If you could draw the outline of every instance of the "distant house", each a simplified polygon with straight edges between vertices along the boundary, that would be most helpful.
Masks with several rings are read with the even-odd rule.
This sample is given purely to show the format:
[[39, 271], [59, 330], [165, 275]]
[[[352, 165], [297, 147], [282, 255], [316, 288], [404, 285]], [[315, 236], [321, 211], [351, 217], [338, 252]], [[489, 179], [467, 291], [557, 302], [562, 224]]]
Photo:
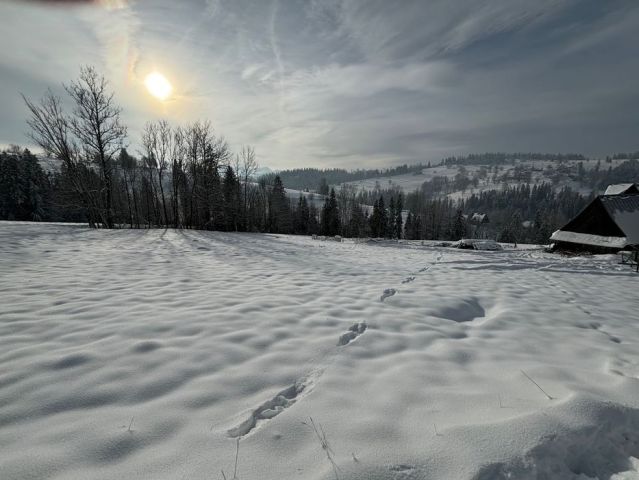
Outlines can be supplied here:
[[486, 229], [481, 227], [489, 223], [489, 219], [487, 214], [483, 213], [473, 213], [469, 215], [465, 214], [462, 216], [469, 226], [468, 231], [471, 236], [481, 238], [485, 237], [486, 233]]
[[578, 250], [597, 252], [609, 252], [639, 249], [639, 190], [635, 184], [610, 185], [604, 194], [596, 198], [574, 218], [559, 230], [553, 233], [550, 240], [555, 243], [555, 249]]
[[469, 215], [468, 214], [464, 214], [462, 215], [463, 219], [469, 223], [478, 225], [481, 224], [485, 223], [489, 223], [488, 214], [473, 213]]
[[487, 214], [474, 213], [470, 216], [469, 220], [471, 224], [472, 223], [478, 225], [482, 224], [489, 223], [489, 219]]

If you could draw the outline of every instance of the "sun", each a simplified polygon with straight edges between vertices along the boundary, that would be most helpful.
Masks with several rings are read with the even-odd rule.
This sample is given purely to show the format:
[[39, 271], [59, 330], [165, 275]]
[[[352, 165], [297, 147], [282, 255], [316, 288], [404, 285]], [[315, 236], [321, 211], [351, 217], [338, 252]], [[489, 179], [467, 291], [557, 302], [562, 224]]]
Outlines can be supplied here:
[[160, 72], [154, 72], [147, 75], [144, 81], [146, 87], [150, 94], [158, 99], [163, 101], [167, 99], [172, 94], [173, 88], [171, 84]]

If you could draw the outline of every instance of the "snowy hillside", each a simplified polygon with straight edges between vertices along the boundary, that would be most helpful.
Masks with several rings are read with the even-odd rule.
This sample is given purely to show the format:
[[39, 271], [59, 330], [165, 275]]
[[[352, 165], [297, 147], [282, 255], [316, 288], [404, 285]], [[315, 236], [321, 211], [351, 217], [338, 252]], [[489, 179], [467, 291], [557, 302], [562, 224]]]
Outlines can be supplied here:
[[565, 258], [533, 249], [475, 252], [412, 244], [333, 242], [293, 236], [164, 230], [91, 230], [77, 226], [0, 223], [0, 478], [73, 480], [136, 479], [161, 480], [234, 478], [237, 439], [237, 478], [242, 480], [533, 479], [639, 479], [639, 295], [639, 276], [610, 256]]
[[[469, 197], [474, 193], [493, 189], [500, 190], [507, 186], [518, 185], [522, 183], [539, 184], [543, 183], [556, 184], [558, 190], [566, 186], [585, 195], [591, 194], [591, 189], [577, 180], [571, 179], [571, 175], [565, 175], [560, 182], [553, 182], [553, 176], [572, 170], [576, 170], [580, 161], [585, 171], [595, 168], [600, 161], [600, 168], [616, 167], [628, 160], [622, 159], [612, 159], [609, 164], [595, 159], [585, 160], [568, 160], [560, 164], [556, 161], [544, 160], [519, 160], [511, 164], [498, 165], [498, 169], [494, 171], [494, 166], [468, 165], [441, 165], [425, 168], [418, 174], [410, 174], [373, 178], [347, 183], [360, 189], [373, 190], [378, 186], [383, 189], [396, 187], [408, 192], [420, 189], [423, 183], [439, 177], [445, 177], [452, 183], [462, 167], [463, 175], [470, 179], [476, 176], [480, 177], [477, 185], [470, 185], [464, 190], [457, 189], [446, 194], [451, 198], [456, 199]], [[495, 181], [494, 174], [498, 177], [507, 177], [506, 181], [499, 180]], [[485, 176], [481, 177], [481, 170], [485, 170]]]
[[323, 206], [326, 200], [326, 196], [316, 193], [297, 190], [286, 188], [285, 193], [288, 199], [294, 204], [295, 204], [299, 201], [300, 197], [305, 197], [309, 205], [313, 205], [319, 209]]

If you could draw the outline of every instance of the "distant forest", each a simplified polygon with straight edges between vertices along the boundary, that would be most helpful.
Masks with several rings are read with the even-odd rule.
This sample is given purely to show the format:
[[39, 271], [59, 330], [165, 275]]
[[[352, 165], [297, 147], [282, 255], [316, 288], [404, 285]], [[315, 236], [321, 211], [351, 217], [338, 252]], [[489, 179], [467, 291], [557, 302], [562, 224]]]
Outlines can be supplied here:
[[[337, 185], [343, 183], [383, 176], [392, 176], [408, 174], [416, 172], [420, 172], [429, 165], [418, 164], [409, 166], [406, 164], [385, 169], [359, 169], [350, 171], [336, 168], [330, 169], [303, 168], [284, 170], [277, 173], [280, 177], [283, 183], [289, 188], [296, 190], [303, 190], [317, 191], [323, 194], [328, 194], [328, 185]], [[275, 174], [266, 174], [266, 180], [270, 182], [275, 176]]]
[[494, 153], [472, 154], [464, 156], [452, 156], [443, 159], [442, 164], [447, 165], [487, 165], [487, 166], [504, 164], [514, 162], [516, 159], [521, 160], [537, 160], [556, 161], [560, 162], [570, 160], [584, 160], [587, 158], [581, 154], [571, 153], [566, 154], [532, 153]]
[[[214, 133], [210, 122], [173, 126], [164, 121], [146, 123], [141, 139], [142, 155], [133, 157], [125, 147], [127, 131], [106, 80], [91, 68], [84, 68], [76, 81], [65, 87], [69, 98], [64, 102], [49, 91], [39, 102], [24, 98], [30, 114], [28, 121], [34, 141], [56, 162], [47, 168], [28, 150], [16, 147], [0, 152], [0, 220], [84, 222], [95, 228], [179, 228], [247, 232], [263, 232], [352, 237], [453, 240], [471, 236], [514, 242], [547, 243], [550, 234], [582, 209], [593, 197], [560, 186], [567, 178], [599, 190], [611, 183], [639, 181], [639, 160], [631, 159], [614, 167], [600, 163], [587, 171], [582, 164], [559, 165], [549, 173], [552, 183], [530, 184], [530, 171], [519, 165], [508, 173], [517, 182], [455, 200], [445, 196], [450, 181], [461, 190], [492, 175], [492, 182], [511, 181], [498, 165], [475, 170], [472, 177], [461, 164], [455, 178], [437, 177], [411, 192], [403, 192], [396, 187], [366, 191], [347, 184], [335, 189], [328, 186], [363, 178], [419, 172], [425, 165], [401, 166], [386, 170], [339, 170], [298, 169], [255, 178], [258, 167], [254, 148], [247, 146], [233, 153], [224, 138]], [[315, 195], [290, 196], [285, 189], [317, 191]], [[527, 154], [542, 159], [562, 160], [562, 155]], [[489, 156], [509, 154], [488, 154], [464, 157], [468, 162]], [[75, 106], [69, 112], [63, 108], [69, 103]]]

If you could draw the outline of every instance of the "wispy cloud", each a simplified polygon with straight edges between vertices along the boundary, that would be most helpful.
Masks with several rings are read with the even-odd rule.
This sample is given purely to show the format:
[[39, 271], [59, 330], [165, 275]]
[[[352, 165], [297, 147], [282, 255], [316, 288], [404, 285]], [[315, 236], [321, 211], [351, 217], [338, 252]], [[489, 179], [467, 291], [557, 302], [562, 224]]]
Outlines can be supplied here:
[[[633, 0], [610, 2], [566, 0], [491, 0], [479, 3], [444, 0], [405, 0], [400, 3], [377, 0], [268, 0], [216, 0], [129, 2], [113, 1], [90, 7], [45, 8], [38, 4], [4, 3], [0, 5], [6, 35], [24, 40], [0, 51], [0, 74], [4, 75], [0, 99], [6, 107], [0, 114], [0, 143], [24, 142], [21, 107], [16, 90], [40, 94], [47, 85], [74, 77], [80, 64], [93, 63], [111, 78], [131, 126], [132, 144], [139, 128], [148, 118], [165, 117], [176, 122], [208, 117], [233, 144], [255, 143], [261, 161], [273, 167], [304, 165], [354, 167], [437, 159], [451, 153], [487, 150], [557, 150], [595, 153], [636, 148], [636, 136], [628, 127], [639, 106], [635, 83], [639, 71], [633, 46], [639, 43], [639, 5]], [[161, 105], [146, 96], [139, 80], [153, 68], [164, 72], [175, 84], [176, 98]], [[25, 30], [34, 32], [32, 37], [19, 36]]]
[[135, 79], [135, 68], [140, 53], [135, 39], [140, 26], [140, 22], [132, 6], [124, 0], [98, 0], [97, 5], [102, 8], [83, 8], [77, 12], [80, 19], [87, 23], [100, 45], [100, 51], [96, 53], [96, 61], [105, 66], [105, 73], [113, 82], [117, 82], [122, 85], [126, 85], [129, 80]]

